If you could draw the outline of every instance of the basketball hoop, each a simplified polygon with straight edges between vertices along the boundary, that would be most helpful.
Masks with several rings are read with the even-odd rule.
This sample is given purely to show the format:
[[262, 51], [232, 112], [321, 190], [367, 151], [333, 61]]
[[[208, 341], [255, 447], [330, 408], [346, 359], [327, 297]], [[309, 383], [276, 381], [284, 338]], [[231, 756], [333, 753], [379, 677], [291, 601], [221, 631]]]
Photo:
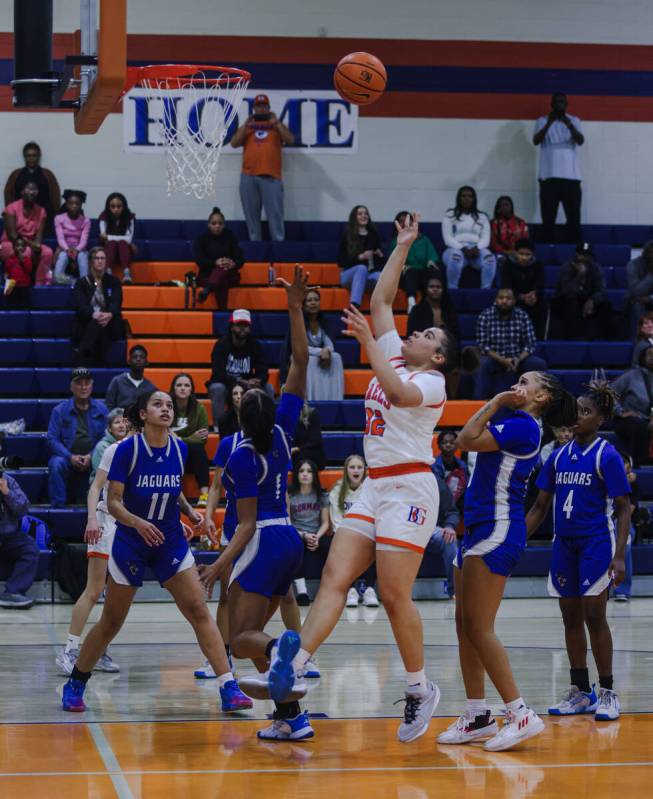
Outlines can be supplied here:
[[142, 90], [140, 94], [150, 101], [160, 100], [162, 109], [158, 119], [161, 146], [165, 149], [168, 194], [178, 192], [204, 199], [213, 195], [219, 160], [225, 137], [238, 111], [251, 77], [248, 71], [220, 66], [167, 64], [128, 68], [125, 94], [133, 88]]

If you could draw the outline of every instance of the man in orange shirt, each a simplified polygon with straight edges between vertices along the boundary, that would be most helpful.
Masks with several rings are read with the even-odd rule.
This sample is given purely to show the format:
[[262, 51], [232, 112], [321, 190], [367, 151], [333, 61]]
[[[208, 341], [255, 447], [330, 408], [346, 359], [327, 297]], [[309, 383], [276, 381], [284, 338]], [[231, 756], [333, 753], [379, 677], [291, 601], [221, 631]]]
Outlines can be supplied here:
[[253, 104], [253, 112], [234, 134], [231, 140], [231, 146], [235, 148], [243, 146], [243, 159], [240, 186], [240, 195], [250, 240], [255, 241], [261, 240], [261, 208], [265, 208], [270, 230], [271, 239], [275, 241], [284, 241], [284, 231], [282, 164], [281, 147], [294, 144], [294, 135], [270, 110], [269, 97], [263, 93], [255, 97]]

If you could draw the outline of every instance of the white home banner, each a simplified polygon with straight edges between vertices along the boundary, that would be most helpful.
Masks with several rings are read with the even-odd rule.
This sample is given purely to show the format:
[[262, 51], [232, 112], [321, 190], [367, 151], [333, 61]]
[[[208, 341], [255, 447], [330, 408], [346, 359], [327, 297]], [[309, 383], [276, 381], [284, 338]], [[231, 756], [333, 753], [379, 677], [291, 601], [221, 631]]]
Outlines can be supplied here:
[[[269, 91], [259, 89], [247, 92], [226, 135], [226, 145], [235, 131], [251, 114], [254, 97], [263, 92], [269, 96], [271, 109], [284, 124], [288, 126], [295, 136], [295, 145], [283, 148], [285, 153], [356, 154], [358, 142], [358, 107], [344, 100], [334, 91]], [[124, 148], [127, 152], [150, 153], [159, 151], [162, 146], [162, 119], [164, 115], [164, 103], [168, 104], [168, 119], [172, 108], [177, 125], [196, 126], [199, 118], [203, 134], [209, 142], [217, 121], [215, 114], [224, 114], [223, 102], [209, 92], [203, 93], [199, 90], [164, 92], [165, 96], [150, 97], [145, 89], [134, 88], [123, 99]], [[224, 146], [223, 154], [241, 154], [242, 150]]]

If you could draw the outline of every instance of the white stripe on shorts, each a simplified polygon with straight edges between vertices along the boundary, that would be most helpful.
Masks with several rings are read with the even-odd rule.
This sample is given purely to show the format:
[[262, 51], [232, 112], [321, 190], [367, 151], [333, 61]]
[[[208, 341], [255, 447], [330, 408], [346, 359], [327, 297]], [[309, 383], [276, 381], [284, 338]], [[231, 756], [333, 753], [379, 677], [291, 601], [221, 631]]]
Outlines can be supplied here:
[[490, 536], [477, 543], [472, 547], [464, 552], [463, 557], [480, 555], [481, 556], [495, 550], [505, 542], [510, 525], [510, 520], [497, 520]]

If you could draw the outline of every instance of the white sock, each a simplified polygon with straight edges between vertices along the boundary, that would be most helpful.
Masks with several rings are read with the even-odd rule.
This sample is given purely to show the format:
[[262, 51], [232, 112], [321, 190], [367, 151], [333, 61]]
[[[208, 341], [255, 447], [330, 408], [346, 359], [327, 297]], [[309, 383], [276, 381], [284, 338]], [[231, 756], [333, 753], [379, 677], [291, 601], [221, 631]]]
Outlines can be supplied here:
[[506, 710], [511, 712], [517, 715], [521, 715], [520, 711], [524, 712], [528, 711], [524, 701], [520, 695], [515, 701], [509, 702], [505, 704]]
[[300, 648], [298, 652], [293, 661], [293, 669], [295, 673], [299, 672], [303, 670], [305, 665], [310, 658], [311, 657], [311, 653], [304, 649]]
[[231, 671], [222, 674], [217, 676], [218, 681], [218, 685], [221, 689], [227, 682], [235, 680]]
[[412, 694], [426, 694], [428, 690], [427, 681], [424, 669], [417, 672], [406, 672], [406, 677], [407, 693]]
[[466, 704], [465, 717], [471, 720], [486, 713], [488, 709], [487, 703], [485, 698], [481, 699], [467, 699]]
[[305, 578], [294, 579], [294, 583], [297, 593], [302, 594], [307, 594], [307, 587]]
[[74, 649], [80, 649], [81, 636], [76, 636], [68, 633], [67, 640], [65, 650], [66, 653]]

